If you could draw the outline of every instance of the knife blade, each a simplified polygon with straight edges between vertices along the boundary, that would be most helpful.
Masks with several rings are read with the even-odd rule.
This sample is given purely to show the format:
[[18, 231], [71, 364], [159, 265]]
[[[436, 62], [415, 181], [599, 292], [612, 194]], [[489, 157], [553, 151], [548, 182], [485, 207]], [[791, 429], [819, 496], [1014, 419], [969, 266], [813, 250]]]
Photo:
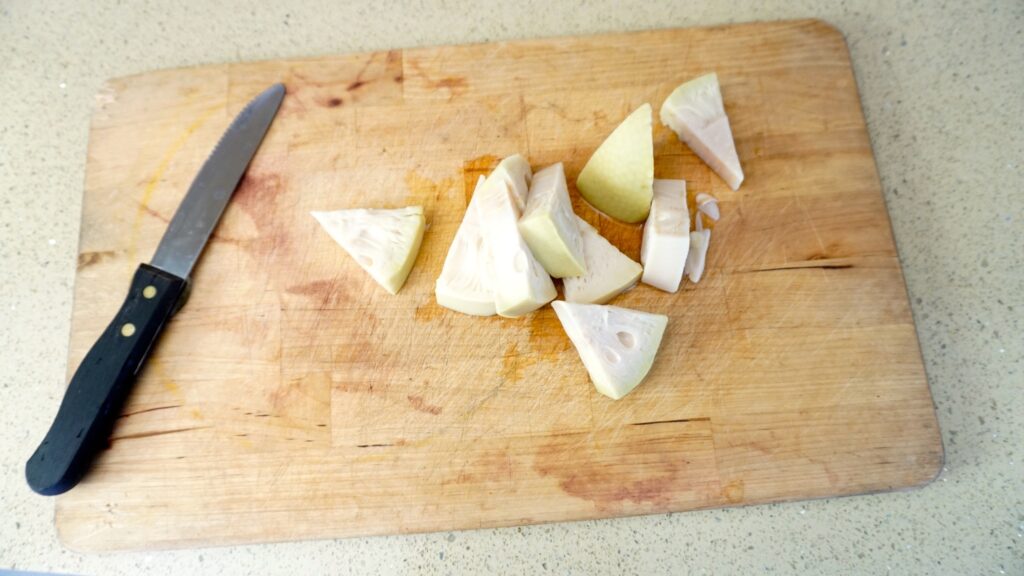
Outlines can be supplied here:
[[73, 488], [86, 473], [95, 454], [105, 446], [108, 436], [140, 369], [170, 317], [183, 305], [189, 290], [191, 272], [229, 201], [271, 125], [285, 94], [285, 86], [275, 84], [253, 99], [234, 119], [201, 168], [167, 227], [150, 264], [141, 264], [135, 273], [124, 304], [85, 357], [73, 376], [49, 431], [26, 465], [26, 478], [32, 490], [43, 495], [56, 495]]

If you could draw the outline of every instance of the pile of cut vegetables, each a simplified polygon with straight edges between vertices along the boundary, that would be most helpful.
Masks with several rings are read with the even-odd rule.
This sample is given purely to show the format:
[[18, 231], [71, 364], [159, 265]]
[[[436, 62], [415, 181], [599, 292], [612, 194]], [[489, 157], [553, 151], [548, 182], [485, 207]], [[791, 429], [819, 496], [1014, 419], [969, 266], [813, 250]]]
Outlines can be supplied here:
[[[529, 162], [519, 154], [504, 158], [486, 178], [481, 175], [435, 284], [437, 304], [467, 315], [516, 317], [528, 314], [550, 303], [598, 391], [613, 399], [622, 398], [643, 381], [652, 366], [669, 318], [665, 316], [605, 304], [640, 281], [668, 293], [677, 292], [684, 275], [696, 284], [703, 275], [711, 231], [703, 227], [703, 216], [718, 221], [720, 214], [716, 199], [705, 193], [698, 194], [692, 231], [684, 179], [654, 179], [651, 106], [645, 103], [633, 112], [606, 138], [576, 177], [577, 190], [589, 204], [609, 217], [628, 223], [644, 223], [640, 263], [633, 261], [572, 210], [563, 164], [557, 163], [533, 173]], [[312, 213], [324, 228], [372, 278], [392, 294], [399, 292], [413, 266], [426, 226], [421, 206], [397, 209], [359, 209]], [[660, 119], [735, 191], [744, 179], [715, 73], [679, 85], [661, 106]], [[564, 301], [553, 301], [558, 294], [552, 278], [562, 280]]]

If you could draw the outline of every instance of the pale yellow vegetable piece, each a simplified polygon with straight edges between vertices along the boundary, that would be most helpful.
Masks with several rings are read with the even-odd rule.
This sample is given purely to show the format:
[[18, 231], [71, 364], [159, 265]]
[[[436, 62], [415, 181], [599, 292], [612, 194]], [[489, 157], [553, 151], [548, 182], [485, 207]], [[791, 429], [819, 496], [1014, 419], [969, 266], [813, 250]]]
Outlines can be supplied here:
[[569, 196], [562, 164], [558, 163], [534, 173], [525, 212], [517, 223], [533, 254], [551, 276], [558, 278], [582, 275], [585, 271], [582, 239]]
[[645, 103], [628, 116], [604, 141], [587, 162], [577, 179], [577, 188], [589, 203], [609, 216], [628, 223], [638, 223], [647, 218], [651, 204], [654, 167], [651, 116], [651, 106]]

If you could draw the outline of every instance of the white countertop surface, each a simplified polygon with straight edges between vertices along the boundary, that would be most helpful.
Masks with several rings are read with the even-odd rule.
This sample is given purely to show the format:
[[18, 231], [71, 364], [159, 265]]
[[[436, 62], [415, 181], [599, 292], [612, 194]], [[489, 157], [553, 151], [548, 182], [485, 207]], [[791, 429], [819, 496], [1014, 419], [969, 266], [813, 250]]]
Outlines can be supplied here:
[[[544, 573], [567, 574], [767, 573], [1024, 574], [1024, 211], [1024, 1], [950, 3], [853, 0], [826, 3], [803, 0], [526, 2], [327, 2], [2, 0], [0, 8], [0, 332], [0, 568], [92, 574]], [[31, 494], [23, 479], [24, 463], [53, 418], [64, 380], [89, 118], [95, 93], [107, 78], [169, 67], [434, 45], [817, 16], [837, 26], [847, 37], [903, 265], [946, 448], [946, 464], [939, 479], [928, 487], [904, 492], [755, 507], [491, 530], [148, 553], [81, 555], [61, 548], [53, 527], [53, 500]]]

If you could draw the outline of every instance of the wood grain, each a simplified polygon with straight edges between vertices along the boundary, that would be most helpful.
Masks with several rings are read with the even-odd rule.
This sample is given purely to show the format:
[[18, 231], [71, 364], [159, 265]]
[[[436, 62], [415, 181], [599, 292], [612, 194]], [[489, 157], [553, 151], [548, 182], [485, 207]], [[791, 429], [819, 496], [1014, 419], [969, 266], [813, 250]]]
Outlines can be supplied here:
[[[163, 71], [111, 81], [98, 97], [90, 141], [70, 352], [73, 370], [118, 306], [136, 263], [149, 258], [195, 172], [235, 112], [268, 84], [283, 80], [289, 89], [282, 110], [194, 274], [193, 295], [152, 355], [106, 450], [82, 485], [57, 500], [57, 527], [66, 545], [81, 550], [174, 547], [471, 528], [673, 511], [895, 489], [928, 482], [942, 465], [943, 452], [908, 303], [844, 39], [838, 31], [816, 20], [411, 50]], [[646, 383], [619, 403], [597, 394], [550, 308], [515, 320], [465, 317], [436, 306], [431, 290], [476, 178], [504, 155], [522, 151], [536, 168], [563, 160], [571, 180], [605, 135], [631, 110], [646, 101], [658, 106], [676, 84], [711, 69], [718, 72], [747, 181], [734, 193], [666, 129], [655, 126], [656, 176], [687, 179], [690, 193], [709, 192], [722, 200], [704, 281], [673, 296], [640, 285], [614, 303], [671, 316], [661, 353]], [[423, 204], [430, 225], [416, 266], [398, 297], [389, 296], [319, 229], [308, 211]], [[642, 230], [600, 218], [572, 191], [577, 211], [636, 259]]]

